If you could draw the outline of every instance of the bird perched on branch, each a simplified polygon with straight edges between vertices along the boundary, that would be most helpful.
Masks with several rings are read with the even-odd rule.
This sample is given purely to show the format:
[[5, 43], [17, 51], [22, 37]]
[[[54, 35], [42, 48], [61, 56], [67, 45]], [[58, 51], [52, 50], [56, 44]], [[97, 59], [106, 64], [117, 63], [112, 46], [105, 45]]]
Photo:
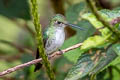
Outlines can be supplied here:
[[[59, 50], [59, 48], [63, 45], [65, 38], [65, 31], [64, 31], [66, 26], [69, 26], [81, 29], [82, 30], [84, 29], [80, 27], [73, 24], [68, 23], [63, 15], [59, 14], [55, 14], [57, 15], [53, 16], [53, 18], [51, 18], [51, 19], [48, 26], [46, 28], [43, 32], [43, 37], [44, 47], [47, 55], [49, 55], [58, 50]], [[35, 71], [39, 70], [42, 64], [41, 63], [37, 63], [39, 64], [36, 64]], [[36, 59], [40, 58], [39, 54], [39, 50], [37, 49]]]

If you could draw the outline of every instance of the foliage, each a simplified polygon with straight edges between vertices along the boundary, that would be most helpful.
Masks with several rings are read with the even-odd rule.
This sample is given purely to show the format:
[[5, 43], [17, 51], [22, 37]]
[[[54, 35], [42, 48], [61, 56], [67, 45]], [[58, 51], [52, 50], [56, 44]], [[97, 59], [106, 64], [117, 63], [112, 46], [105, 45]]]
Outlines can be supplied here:
[[[118, 59], [119, 57], [119, 47], [120, 45], [118, 44], [114, 44], [112, 43], [117, 42], [116, 39], [117, 41], [117, 36], [113, 34], [112, 33], [110, 30], [105, 27], [104, 26], [101, 22], [97, 20], [95, 16], [91, 13], [86, 13], [82, 15], [82, 18], [88, 20], [99, 32], [99, 34], [97, 35], [95, 35], [86, 39], [83, 43], [83, 44], [80, 49], [81, 49], [81, 51], [83, 50], [82, 54], [79, 58], [76, 64], [72, 67], [68, 73], [66, 78], [64, 79], [67, 80], [76, 80], [81, 79], [86, 76], [88, 75], [92, 75], [97, 74], [101, 71], [107, 68], [108, 66], [118, 64], [120, 60]], [[103, 10], [99, 11], [99, 12], [105, 20], [109, 21], [110, 23], [112, 22], [114, 23], [114, 19], [118, 19], [116, 18], [120, 17], [119, 12], [120, 12], [118, 7], [117, 9], [111, 10], [113, 11], [107, 10]], [[118, 29], [119, 25], [118, 24], [116, 28]], [[116, 24], [112, 25], [114, 26]], [[73, 12], [75, 11], [70, 11]], [[89, 52], [86, 52], [87, 51]]]
[[[84, 28], [83, 32], [82, 30], [76, 29], [77, 32], [76, 35], [65, 41], [63, 47], [61, 48], [66, 48], [80, 42], [82, 42], [90, 36], [93, 35], [94, 31], [95, 33], [95, 30], [91, 24], [87, 21], [85, 20], [81, 21], [79, 20], [80, 16], [80, 14], [82, 14], [84, 10], [85, 6], [85, 3], [81, 3], [74, 5], [68, 8], [68, 10], [66, 12], [66, 17], [68, 21], [74, 24], [76, 21], [76, 25], [77, 25]], [[80, 55], [81, 55], [82, 51], [78, 48], [79, 49], [76, 49], [72, 51], [68, 52], [64, 54], [65, 57], [72, 62], [74, 62], [75, 63]], [[73, 53], [76, 52], [76, 54]], [[74, 14], [73, 12], [74, 10]]]
[[[63, 4], [60, 4], [60, 6], [63, 6], [65, 13], [64, 13], [66, 18], [69, 23], [75, 24], [85, 29], [81, 30], [73, 28], [72, 29], [77, 32], [76, 33], [76, 34], [66, 39], [61, 49], [64, 49], [69, 47], [78, 43], [83, 43], [81, 47], [75, 49], [65, 53], [62, 57], [53, 58], [51, 62], [56, 78], [56, 80], [89, 80], [95, 75], [96, 80], [119, 80], [120, 78], [120, 42], [117, 36], [114, 34], [99, 21], [97, 19], [95, 15], [93, 15], [87, 6], [84, 0], [63, 0]], [[29, 4], [30, 5], [30, 1], [24, 0], [1, 0], [0, 3], [0, 57], [0, 67], [1, 65], [0, 71], [2, 71], [9, 68], [32, 60], [36, 58], [34, 56], [36, 51], [35, 31], [31, 17]], [[48, 77], [46, 76], [46, 72], [44, 69], [44, 65], [43, 67], [40, 71], [36, 72], [34, 72], [34, 70], [35, 66], [33, 65], [22, 69], [24, 70], [17, 71], [13, 73], [1, 78], [0, 80], [48, 80]], [[99, 6], [97, 6], [100, 10], [98, 11], [104, 19], [105, 20], [109, 22], [113, 27], [119, 30], [120, 30], [120, 7], [115, 8], [111, 10], [103, 8], [106, 6], [101, 6], [103, 9], [99, 8]], [[38, 8], [40, 15], [40, 24], [41, 22], [43, 28], [48, 22], [48, 18], [52, 16], [54, 7], [50, 7], [49, 2], [54, 1], [54, 0], [47, 1], [41, 0], [37, 0], [38, 2]], [[119, 5], [120, 0], [110, 0], [111, 6], [115, 7], [115, 4]], [[10, 43], [3, 43], [2, 40], [9, 42]], [[104, 4], [107, 4], [102, 0], [97, 0], [99, 1], [103, 1]], [[48, 9], [49, 6], [49, 11]]]

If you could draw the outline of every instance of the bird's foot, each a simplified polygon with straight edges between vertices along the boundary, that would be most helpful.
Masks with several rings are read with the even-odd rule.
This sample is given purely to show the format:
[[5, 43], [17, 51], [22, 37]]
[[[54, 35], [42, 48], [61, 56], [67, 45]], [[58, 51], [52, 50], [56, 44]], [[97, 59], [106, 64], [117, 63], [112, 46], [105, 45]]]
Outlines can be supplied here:
[[59, 55], [63, 54], [63, 51], [60, 49], [57, 51], [60, 51], [56, 54]]

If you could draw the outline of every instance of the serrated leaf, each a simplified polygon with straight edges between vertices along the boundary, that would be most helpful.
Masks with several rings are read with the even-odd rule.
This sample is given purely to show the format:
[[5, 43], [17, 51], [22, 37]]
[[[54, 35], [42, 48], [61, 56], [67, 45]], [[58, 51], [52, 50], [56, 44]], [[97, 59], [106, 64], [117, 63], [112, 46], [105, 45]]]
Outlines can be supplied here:
[[78, 80], [78, 79], [83, 77], [88, 74], [91, 69], [93, 68], [94, 64], [92, 60], [91, 61], [91, 56], [93, 55], [90, 54], [85, 54], [81, 56], [76, 65], [73, 66], [72, 69], [70, 69], [68, 73], [66, 78], [64, 79], [67, 80]]
[[[95, 67], [97, 63], [98, 60], [99, 62], [99, 57], [100, 56], [96, 56], [96, 51], [99, 49], [94, 49], [89, 52], [85, 52], [87, 53], [82, 54], [78, 60], [77, 64], [74, 65], [69, 71], [66, 78], [64, 79], [67, 80], [77, 80], [82, 78], [89, 74], [90, 71], [93, 70], [94, 66]], [[98, 52], [99, 54], [98, 55], [100, 54], [100, 51]]]
[[[91, 13], [85, 13], [87, 14], [83, 14], [82, 17], [83, 18], [91, 22], [91, 25], [92, 23], [95, 28], [99, 28], [103, 27], [103, 24], [96, 19], [95, 15], [94, 15]], [[106, 18], [108, 16], [104, 15], [102, 17]]]
[[116, 8], [112, 10], [110, 10], [104, 9], [99, 12], [101, 12], [106, 15], [109, 16], [107, 17], [113, 19], [119, 17], [120, 17], [120, 7]]
[[[110, 30], [109, 29], [105, 27], [105, 28], [102, 27], [104, 27], [102, 23], [96, 19], [98, 18], [94, 17], [96, 16], [91, 13], [87, 13], [83, 15], [82, 14], [82, 18], [83, 18], [91, 22], [91, 23], [96, 29], [101, 28], [103, 29], [99, 29], [99, 31], [100, 31], [102, 36], [105, 37], [110, 34], [112, 34]], [[99, 12], [104, 19], [109, 22], [110, 22], [114, 19], [120, 17], [120, 8], [116, 8], [118, 9], [110, 10], [106, 10], [106, 9], [99, 11]], [[116, 36], [110, 36], [112, 37], [108, 40], [112, 40], [112, 41], [116, 39]]]
[[97, 56], [96, 53], [99, 55], [100, 55], [100, 52], [104, 50], [101, 49], [101, 51], [96, 51], [99, 49], [93, 49], [92, 51], [91, 49], [89, 53], [89, 51], [81, 55], [78, 60], [77, 64], [74, 65], [69, 71], [66, 78], [64, 79], [67, 80], [77, 80], [82, 78], [89, 74], [92, 69], [93, 71], [94, 66], [95, 67], [97, 63], [98, 60], [99, 62], [99, 56]]
[[89, 74], [92, 75], [90, 74], [95, 74], [101, 71], [102, 70], [103, 70], [109, 66], [112, 62], [114, 60], [118, 57], [116, 53], [115, 54], [112, 48], [112, 47], [110, 47], [106, 53], [106, 49], [102, 48], [95, 48], [89, 51], [88, 52], [81, 55], [77, 63], [78, 64], [76, 64], [72, 67], [68, 73], [67, 78], [66, 76], [65, 80], [77, 80], [82, 78]]
[[105, 42], [105, 38], [101, 36], [92, 36], [94, 37], [89, 37], [88, 39], [84, 41], [81, 47], [81, 49], [88, 49], [96, 47], [104, 44]]
[[117, 53], [116, 54], [120, 56], [120, 43], [116, 44], [113, 46], [113, 50]]
[[120, 46], [120, 43], [116, 43], [118, 44], [114, 44], [112, 47], [113, 51], [118, 55], [116, 59], [111, 63], [111, 65], [115, 65], [120, 63], [120, 48], [119, 50]]
[[[118, 18], [116, 17], [120, 17], [120, 8], [117, 8], [113, 10], [109, 10], [105, 9], [100, 11], [99, 12], [104, 19], [109, 22], [113, 19]], [[103, 27], [103, 24], [99, 21], [96, 19], [95, 15], [94, 15], [91, 13], [87, 13], [83, 15], [82, 14], [82, 18], [83, 18], [91, 22], [92, 26], [93, 24], [95, 28], [99, 28]]]
[[109, 66], [111, 62], [117, 58], [118, 56], [114, 51], [112, 47], [108, 48], [109, 49], [105, 52], [102, 52], [98, 63], [90, 73], [90, 74], [94, 74], [99, 72], [99, 71], [103, 70]]

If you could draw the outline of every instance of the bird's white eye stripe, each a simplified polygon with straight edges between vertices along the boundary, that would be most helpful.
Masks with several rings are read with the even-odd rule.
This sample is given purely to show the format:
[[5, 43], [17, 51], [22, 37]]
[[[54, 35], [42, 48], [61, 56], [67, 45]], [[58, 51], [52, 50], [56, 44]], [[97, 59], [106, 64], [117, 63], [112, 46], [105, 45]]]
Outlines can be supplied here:
[[55, 21], [56, 24], [58, 21]]

